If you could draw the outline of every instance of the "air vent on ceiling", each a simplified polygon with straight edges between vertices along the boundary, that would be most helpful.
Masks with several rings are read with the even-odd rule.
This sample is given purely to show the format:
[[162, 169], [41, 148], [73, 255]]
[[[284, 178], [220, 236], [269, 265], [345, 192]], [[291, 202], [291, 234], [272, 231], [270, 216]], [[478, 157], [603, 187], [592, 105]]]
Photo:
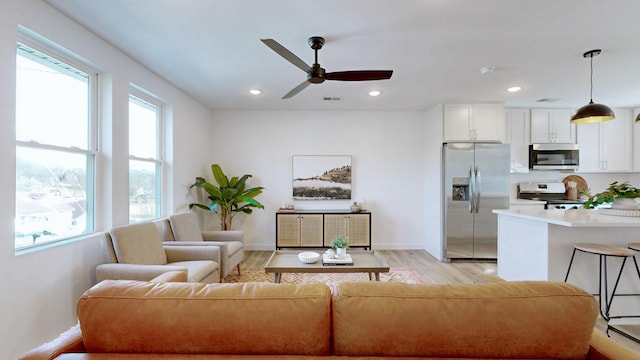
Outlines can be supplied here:
[[339, 101], [342, 99], [339, 97], [324, 97], [323, 100], [326, 101]]
[[543, 98], [536, 100], [536, 102], [554, 102], [560, 100], [557, 98]]

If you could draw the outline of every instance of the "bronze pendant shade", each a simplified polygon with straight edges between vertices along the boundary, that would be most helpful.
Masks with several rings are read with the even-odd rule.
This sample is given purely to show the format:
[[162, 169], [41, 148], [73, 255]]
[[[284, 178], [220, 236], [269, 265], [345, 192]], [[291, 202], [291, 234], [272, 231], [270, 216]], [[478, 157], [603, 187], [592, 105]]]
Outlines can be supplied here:
[[612, 109], [605, 105], [594, 103], [592, 99], [593, 87], [593, 57], [599, 55], [602, 51], [598, 49], [588, 51], [583, 54], [583, 57], [590, 58], [591, 64], [590, 103], [578, 109], [572, 116], [570, 122], [574, 124], [581, 124], [601, 122], [615, 119], [615, 115]]

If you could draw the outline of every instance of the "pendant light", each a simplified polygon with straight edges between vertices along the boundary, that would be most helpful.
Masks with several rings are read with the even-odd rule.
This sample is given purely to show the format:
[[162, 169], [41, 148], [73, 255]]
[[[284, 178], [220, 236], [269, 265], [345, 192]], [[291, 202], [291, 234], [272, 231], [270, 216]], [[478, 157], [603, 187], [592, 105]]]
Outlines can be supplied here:
[[583, 57], [590, 58], [591, 65], [590, 103], [578, 109], [571, 117], [570, 123], [575, 124], [581, 124], [601, 122], [615, 119], [615, 115], [612, 109], [605, 105], [594, 103], [592, 99], [593, 89], [593, 57], [599, 55], [601, 52], [600, 48], [584, 52]]

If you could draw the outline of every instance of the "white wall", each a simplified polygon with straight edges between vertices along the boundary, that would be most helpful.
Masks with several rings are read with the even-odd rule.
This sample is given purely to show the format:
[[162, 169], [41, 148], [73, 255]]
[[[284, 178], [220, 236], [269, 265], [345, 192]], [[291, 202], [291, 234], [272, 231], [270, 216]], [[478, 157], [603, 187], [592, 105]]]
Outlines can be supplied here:
[[439, 206], [436, 202], [424, 204], [426, 198], [439, 198], [439, 188], [432, 188], [433, 177], [439, 178], [439, 156], [434, 156], [441, 146], [428, 140], [430, 136], [441, 142], [441, 122], [429, 120], [425, 112], [393, 111], [384, 112], [354, 111], [214, 111], [213, 117], [216, 129], [224, 129], [223, 133], [215, 135], [215, 151], [209, 159], [210, 163], [219, 163], [227, 174], [237, 176], [248, 173], [254, 176], [248, 183], [255, 186], [264, 186], [267, 190], [258, 198], [265, 206], [265, 210], [257, 210], [251, 215], [238, 215], [234, 220], [234, 228], [244, 230], [248, 249], [275, 249], [275, 213], [283, 202], [294, 203], [297, 209], [349, 209], [350, 201], [292, 201], [292, 155], [352, 155], [352, 201], [363, 202], [364, 207], [372, 211], [372, 247], [378, 249], [425, 249], [435, 236], [434, 230], [439, 228], [440, 219], [434, 215]]
[[170, 104], [167, 134], [169, 147], [174, 153], [168, 159], [168, 175], [164, 182], [169, 196], [164, 213], [185, 209], [188, 202], [186, 189], [195, 176], [205, 174], [210, 152], [211, 114], [209, 110], [193, 100], [160, 78], [50, 7], [42, 0], [0, 1], [0, 65], [0, 143], [0, 218], [0, 270], [3, 280], [0, 290], [0, 359], [15, 359], [29, 349], [53, 338], [76, 322], [75, 305], [80, 295], [95, 282], [95, 266], [103, 261], [99, 234], [59, 246], [17, 256], [14, 251], [15, 165], [15, 132], [14, 128], [15, 100], [15, 49], [18, 25], [28, 28], [97, 65], [103, 73], [103, 147], [106, 155], [99, 160], [108, 171], [103, 173], [98, 183], [100, 194], [96, 229], [100, 231], [128, 222], [127, 146], [128, 142], [126, 121], [129, 83], [133, 83], [153, 93]]

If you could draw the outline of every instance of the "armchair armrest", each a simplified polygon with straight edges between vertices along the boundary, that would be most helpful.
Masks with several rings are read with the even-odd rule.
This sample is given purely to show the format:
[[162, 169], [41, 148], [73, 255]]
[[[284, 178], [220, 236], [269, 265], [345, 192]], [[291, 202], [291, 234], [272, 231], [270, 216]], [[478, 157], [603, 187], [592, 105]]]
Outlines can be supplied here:
[[22, 356], [19, 360], [46, 360], [53, 359], [64, 353], [82, 353], [86, 352], [83, 341], [81, 329], [79, 324], [77, 324], [72, 327], [61, 334], [55, 339], [47, 343], [41, 345], [31, 350]]
[[243, 231], [230, 230], [228, 231], [201, 231], [202, 236], [204, 241], [238, 241], [243, 242]]
[[192, 245], [183, 246], [175, 245], [163, 246], [166, 253], [168, 262], [190, 261], [197, 260], [212, 260], [219, 264], [220, 264], [221, 255], [220, 248], [216, 246], [198, 245], [200, 246]]
[[101, 264], [96, 267], [96, 276], [97, 282], [108, 279], [115, 280], [130, 280], [149, 281], [169, 271], [176, 271], [187, 272], [186, 268], [178, 266], [164, 265], [150, 265], [134, 264], [112, 263], [105, 264]]

